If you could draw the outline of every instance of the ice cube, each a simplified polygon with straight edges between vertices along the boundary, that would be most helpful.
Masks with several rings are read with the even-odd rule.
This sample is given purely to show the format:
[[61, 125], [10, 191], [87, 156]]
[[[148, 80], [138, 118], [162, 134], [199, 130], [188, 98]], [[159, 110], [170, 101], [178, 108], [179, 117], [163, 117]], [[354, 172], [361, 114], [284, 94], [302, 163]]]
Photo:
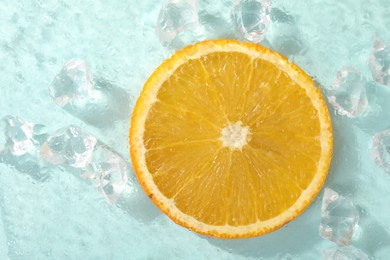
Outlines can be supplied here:
[[14, 155], [19, 156], [27, 153], [34, 148], [33, 136], [34, 128], [34, 124], [26, 121], [18, 117], [10, 116], [5, 116], [0, 124], [0, 129], [2, 133], [2, 142], [1, 140], [2, 148], [2, 153], [10, 153]]
[[100, 128], [111, 128], [115, 122], [120, 120], [127, 119], [130, 113], [130, 95], [123, 89], [118, 87], [106, 80], [99, 78], [94, 80], [92, 74], [85, 61], [76, 59], [66, 61], [61, 71], [54, 79], [49, 87], [49, 93], [53, 98], [55, 103], [66, 111], [87, 123]]
[[55, 77], [49, 88], [49, 93], [54, 99], [55, 103], [61, 107], [69, 106], [87, 102], [86, 98], [87, 99], [94, 94], [93, 91], [93, 79], [92, 74], [89, 69], [85, 61], [77, 59], [67, 61], [64, 65], [60, 73]]
[[71, 126], [65, 128], [59, 129], [49, 137], [45, 143], [41, 147], [40, 153], [43, 159], [53, 164], [57, 165], [62, 164], [69, 165], [76, 168], [81, 168], [87, 166], [91, 162], [94, 148], [97, 142], [96, 138], [90, 135], [77, 126]]
[[239, 36], [245, 39], [255, 43], [259, 43], [263, 40], [271, 21], [270, 17], [271, 9], [271, 0], [239, 0], [235, 2], [232, 12], [232, 18], [236, 32]]
[[350, 199], [341, 196], [336, 192], [329, 188], [325, 188], [322, 204], [321, 211], [321, 222], [319, 230], [320, 236], [341, 245], [348, 245], [350, 242], [359, 219], [359, 215], [357, 210]]
[[305, 54], [308, 50], [307, 41], [304, 34], [298, 26], [297, 26], [295, 20], [290, 23], [283, 23], [277, 21], [273, 23], [273, 30], [268, 32], [267, 33], [267, 39], [262, 42], [263, 45], [267, 45], [276, 51], [282, 54], [287, 57], [292, 61], [296, 58]]
[[116, 153], [112, 151], [107, 147], [101, 144], [97, 144], [95, 148], [93, 154], [92, 161], [87, 167], [85, 171], [82, 176], [84, 179], [89, 179], [102, 194], [109, 203], [114, 204], [119, 197], [122, 192], [125, 188], [127, 184], [128, 178], [128, 171], [129, 167], [125, 161], [121, 156]]
[[199, 21], [198, 8], [198, 0], [166, 0], [162, 5], [156, 24], [155, 33], [162, 44], [176, 49], [184, 47], [184, 46], [195, 42], [202, 32]]
[[343, 67], [337, 74], [336, 78], [328, 96], [329, 102], [339, 114], [352, 118], [356, 117], [362, 113], [366, 109], [368, 102], [366, 91], [366, 81], [362, 74], [356, 69], [352, 67]]
[[323, 252], [322, 259], [325, 260], [369, 260], [369, 257], [364, 252], [359, 249], [352, 246], [347, 246], [343, 247], [334, 249], [328, 249]]
[[44, 180], [48, 177], [42, 161], [40, 160], [39, 153], [39, 146], [46, 140], [47, 135], [44, 131], [44, 125], [34, 124], [16, 116], [5, 116], [0, 123], [0, 162], [11, 166], [20, 172], [25, 173], [38, 180]]
[[379, 39], [375, 39], [373, 43], [373, 48], [368, 60], [369, 66], [370, 69], [374, 80], [379, 83], [385, 85], [390, 86], [390, 47], [382, 43]]
[[390, 173], [390, 129], [386, 130], [378, 133], [373, 136], [373, 146], [371, 156], [373, 161], [386, 172]]

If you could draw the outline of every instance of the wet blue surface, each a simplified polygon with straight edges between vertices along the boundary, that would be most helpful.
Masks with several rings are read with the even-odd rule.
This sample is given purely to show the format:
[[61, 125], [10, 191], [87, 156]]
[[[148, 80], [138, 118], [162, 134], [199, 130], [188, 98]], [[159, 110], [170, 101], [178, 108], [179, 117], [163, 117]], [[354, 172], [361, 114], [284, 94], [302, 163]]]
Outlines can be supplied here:
[[[237, 38], [230, 16], [232, 1], [200, 0], [199, 5], [199, 25], [203, 28], [195, 38], [187, 38], [167, 47], [162, 46], [154, 30], [163, 1], [52, 1], [6, 0], [0, 2], [0, 117], [13, 114], [33, 123], [44, 125], [47, 134], [72, 124], [81, 127], [109, 146], [129, 162], [127, 138], [129, 121], [134, 103], [145, 81], [154, 69], [177, 48], [196, 40], [225, 37]], [[83, 180], [65, 167], [47, 167], [44, 179], [19, 170], [11, 163], [1, 163], [0, 171], [0, 259], [227, 259], [319, 259], [324, 250], [339, 246], [319, 236], [320, 211], [323, 192], [301, 216], [277, 231], [262, 237], [238, 240], [220, 240], [195, 234], [173, 223], [155, 207], [143, 193], [131, 171], [127, 188], [115, 205], [109, 205], [90, 183]], [[325, 185], [353, 201], [360, 213], [359, 232], [351, 244], [377, 259], [387, 259], [390, 254], [390, 175], [371, 161], [372, 135], [390, 127], [390, 87], [374, 81], [368, 62], [375, 38], [390, 46], [390, 2], [386, 0], [370, 1], [357, 0], [303, 1], [274, 0], [270, 16], [271, 22], [262, 44], [281, 53], [299, 65], [320, 84], [325, 95], [329, 95], [339, 70], [346, 66], [355, 67], [364, 77], [368, 103], [364, 111], [355, 118], [342, 115], [329, 105], [334, 129], [334, 157]], [[98, 114], [91, 120], [56, 105], [47, 89], [66, 61], [75, 58], [86, 60], [98, 88], [106, 89], [101, 93], [112, 93], [110, 89], [118, 90], [119, 96], [128, 95], [128, 107], [121, 105], [119, 114], [102, 124]]]

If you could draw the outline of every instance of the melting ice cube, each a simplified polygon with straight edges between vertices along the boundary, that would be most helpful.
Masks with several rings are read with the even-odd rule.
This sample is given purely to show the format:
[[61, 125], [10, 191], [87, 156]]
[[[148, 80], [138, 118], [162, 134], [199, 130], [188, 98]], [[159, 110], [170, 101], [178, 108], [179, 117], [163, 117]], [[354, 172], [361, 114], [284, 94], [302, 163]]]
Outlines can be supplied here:
[[157, 36], [163, 45], [175, 48], [181, 48], [191, 43], [194, 43], [202, 31], [199, 24], [198, 7], [198, 0], [166, 0], [163, 4], [160, 11], [156, 25], [155, 31]]
[[84, 178], [88, 178], [103, 195], [109, 203], [114, 204], [119, 197], [122, 192], [125, 188], [127, 184], [128, 178], [128, 165], [121, 156], [114, 152], [104, 145], [98, 144], [95, 148], [91, 162], [86, 169], [82, 177]]
[[56, 104], [62, 107], [69, 105], [76, 105], [79, 103], [86, 102], [85, 98], [86, 99], [93, 95], [93, 79], [92, 74], [89, 69], [85, 61], [76, 59], [70, 60], [65, 63], [61, 71], [54, 79], [52, 83], [49, 88], [50, 95], [53, 97]]
[[363, 76], [359, 71], [352, 67], [343, 67], [337, 74], [336, 78], [328, 96], [329, 102], [340, 115], [344, 115], [348, 117], [354, 118], [363, 112], [367, 106], [368, 102], [366, 92], [366, 81]]
[[31, 123], [19, 117], [11, 116], [5, 116], [0, 123], [0, 162], [14, 167], [20, 172], [26, 173], [36, 179], [43, 180], [47, 178], [46, 172], [44, 171], [42, 162], [39, 157], [39, 146], [46, 140], [47, 136], [42, 125]]
[[341, 196], [336, 192], [329, 188], [325, 188], [324, 196], [323, 198], [321, 210], [321, 222], [319, 230], [320, 236], [341, 245], [347, 245], [349, 244], [359, 219], [359, 215], [357, 210], [350, 199]]
[[129, 115], [129, 110], [130, 96], [125, 90], [114, 85], [103, 79], [98, 79], [94, 80], [92, 74], [85, 61], [76, 59], [66, 61], [61, 71], [54, 79], [49, 87], [49, 93], [53, 98], [55, 103], [71, 114], [92, 125], [103, 128], [108, 127], [112, 127], [113, 123], [119, 120], [127, 119]]
[[257, 43], [261, 42], [264, 38], [270, 23], [271, 0], [237, 0], [233, 8], [232, 14], [232, 18], [237, 34], [241, 37], [250, 41]]
[[94, 148], [97, 142], [96, 138], [83, 131], [83, 130], [76, 126], [69, 126], [69, 127], [60, 129], [50, 136], [47, 140], [41, 147], [41, 155], [43, 159], [51, 163], [56, 165], [60, 164], [64, 164], [69, 165], [76, 168], [81, 168], [87, 166], [91, 162]]
[[68, 165], [80, 169], [83, 173], [81, 177], [92, 182], [95, 186], [104, 196], [108, 202], [115, 203], [126, 186], [128, 178], [128, 166], [124, 159], [119, 155], [106, 146], [100, 143], [95, 137], [84, 131], [80, 127], [74, 126], [70, 126], [58, 130], [47, 139], [41, 147], [40, 153], [43, 159], [55, 165]]
[[373, 147], [371, 155], [373, 161], [385, 171], [390, 173], [390, 129], [386, 130], [378, 133], [373, 136]]
[[33, 136], [34, 130], [34, 124], [26, 121], [18, 117], [11, 116], [7, 116], [2, 119], [0, 127], [2, 134], [2, 139], [1, 143], [3, 146], [2, 153], [8, 153], [19, 156], [27, 153], [34, 148]]
[[323, 252], [322, 260], [369, 260], [369, 258], [364, 252], [359, 249], [352, 246], [345, 246], [347, 247], [343, 247], [335, 249], [328, 249]]
[[381, 84], [385, 85], [390, 86], [390, 47], [383, 44], [379, 39], [375, 39], [373, 44], [373, 48], [368, 60], [369, 66], [373, 77], [375, 81]]

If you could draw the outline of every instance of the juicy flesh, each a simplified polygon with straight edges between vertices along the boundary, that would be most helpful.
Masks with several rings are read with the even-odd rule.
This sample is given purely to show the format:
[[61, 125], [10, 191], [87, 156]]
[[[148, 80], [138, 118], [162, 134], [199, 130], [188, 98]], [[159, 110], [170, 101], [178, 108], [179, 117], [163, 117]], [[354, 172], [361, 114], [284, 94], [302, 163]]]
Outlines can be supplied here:
[[[294, 204], [303, 190], [307, 188], [317, 171], [317, 165], [321, 152], [319, 137], [320, 125], [316, 110], [304, 90], [271, 63], [240, 53], [228, 53], [216, 52], [187, 62], [176, 70], [162, 85], [157, 94], [157, 100], [148, 113], [145, 124], [144, 140], [146, 164], [155, 184], [163, 195], [172, 200], [178, 209], [204, 223], [214, 225], [246, 225], [276, 217]], [[250, 135], [240, 150], [224, 145], [221, 139], [221, 130], [237, 122], [250, 129]]]

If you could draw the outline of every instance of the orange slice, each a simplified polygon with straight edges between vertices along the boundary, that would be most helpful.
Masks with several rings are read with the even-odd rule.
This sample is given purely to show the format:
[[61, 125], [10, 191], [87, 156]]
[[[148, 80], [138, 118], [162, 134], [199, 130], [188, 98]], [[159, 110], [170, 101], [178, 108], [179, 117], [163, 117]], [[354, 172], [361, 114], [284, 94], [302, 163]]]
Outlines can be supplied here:
[[214, 237], [231, 238], [250, 237], [265, 234], [283, 226], [304, 211], [319, 192], [327, 175], [332, 153], [332, 133], [329, 113], [319, 88], [315, 88], [313, 80], [298, 67], [280, 55], [259, 45], [229, 40], [214, 40], [201, 42], [177, 52], [154, 72], [147, 81], [138, 100], [133, 113], [130, 132], [131, 158], [139, 181], [148, 195], [159, 208], [175, 222], [196, 232]]

